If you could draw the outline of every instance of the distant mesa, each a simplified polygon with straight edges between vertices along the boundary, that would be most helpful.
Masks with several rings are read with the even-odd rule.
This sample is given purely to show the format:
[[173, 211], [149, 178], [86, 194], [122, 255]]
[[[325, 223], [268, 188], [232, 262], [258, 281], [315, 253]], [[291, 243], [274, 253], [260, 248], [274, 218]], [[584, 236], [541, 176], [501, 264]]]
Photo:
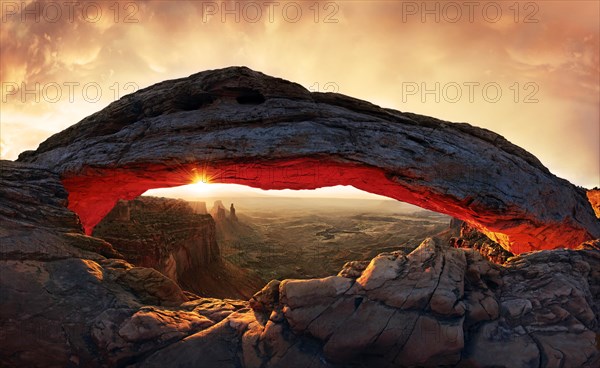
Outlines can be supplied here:
[[219, 259], [220, 253], [215, 237], [214, 222], [210, 216], [195, 214], [192, 208], [183, 200], [149, 197], [140, 197], [130, 201], [120, 200], [110, 213], [95, 227], [93, 235], [109, 242], [122, 254], [128, 262], [143, 267], [151, 267], [156, 269], [178, 283], [185, 282], [185, 276], [193, 270], [200, 270]]
[[217, 223], [221, 223], [229, 220], [232, 222], [239, 222], [236, 214], [236, 210], [232, 202], [229, 210], [226, 209], [222, 201], [223, 200], [216, 200], [213, 205], [210, 211], [210, 214]]
[[238, 222], [238, 219], [236, 214], [236, 210], [233, 203], [231, 203], [229, 213], [230, 211], [230, 219], [234, 222]]
[[210, 214], [213, 218], [215, 221], [220, 222], [225, 221], [227, 217], [227, 212], [221, 200], [218, 200], [214, 202], [212, 209], [211, 208]]
[[131, 209], [130, 202], [125, 200], [119, 200], [113, 209], [105, 216], [104, 221], [119, 222], [131, 222]]
[[203, 215], [208, 214], [207, 205], [206, 207], [206, 202], [200, 201], [188, 201], [188, 203], [192, 208], [196, 214], [201, 214]]

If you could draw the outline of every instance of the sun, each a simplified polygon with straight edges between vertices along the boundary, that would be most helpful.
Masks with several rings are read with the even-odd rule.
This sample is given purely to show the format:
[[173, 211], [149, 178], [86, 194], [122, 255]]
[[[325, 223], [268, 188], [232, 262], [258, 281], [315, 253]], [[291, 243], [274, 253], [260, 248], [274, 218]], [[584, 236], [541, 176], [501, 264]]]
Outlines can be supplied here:
[[203, 181], [199, 180], [201, 181], [197, 181], [193, 182], [192, 186], [195, 191], [204, 193], [210, 191], [211, 187], [211, 184], [207, 182]]
[[200, 172], [196, 170], [193, 170], [194, 172], [191, 185], [195, 191], [202, 192], [208, 192], [211, 188], [211, 177], [204, 171]]

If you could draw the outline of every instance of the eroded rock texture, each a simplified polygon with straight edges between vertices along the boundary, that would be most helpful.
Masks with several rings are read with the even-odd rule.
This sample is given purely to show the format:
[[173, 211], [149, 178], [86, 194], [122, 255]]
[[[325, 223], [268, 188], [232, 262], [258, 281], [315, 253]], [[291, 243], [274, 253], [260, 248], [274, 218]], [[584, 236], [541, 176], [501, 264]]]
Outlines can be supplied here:
[[2, 177], [0, 183], [2, 202], [0, 209], [0, 364], [4, 366], [31, 367], [63, 367], [88, 364], [97, 365], [104, 361], [97, 347], [90, 343], [92, 321], [102, 313], [122, 313], [124, 318], [148, 303], [159, 309], [185, 302], [189, 299], [174, 282], [153, 269], [134, 267], [123, 260], [110, 244], [100, 239], [86, 236], [75, 214], [65, 208], [67, 195], [57, 175], [38, 167], [1, 161]]
[[154, 268], [174, 281], [185, 290], [203, 296], [226, 298], [248, 298], [265, 284], [256, 274], [240, 268], [221, 258], [217, 238], [217, 230], [215, 222], [211, 216], [198, 214], [186, 201], [173, 199], [149, 197], [140, 197], [131, 201], [120, 200], [107, 216], [95, 227], [93, 235], [110, 243], [114, 249], [120, 253], [126, 261], [136, 266]]
[[65, 208], [66, 193], [57, 175], [35, 166], [2, 161], [0, 224], [1, 238], [0, 279], [0, 365], [22, 367], [372, 367], [597, 367], [600, 363], [598, 343], [600, 304], [600, 240], [590, 241], [577, 250], [538, 251], [510, 258], [504, 267], [490, 263], [474, 250], [456, 249], [430, 238], [409, 254], [398, 252], [381, 254], [366, 264], [362, 262], [348, 263], [341, 274], [321, 279], [271, 281], [248, 302], [202, 298], [183, 292], [177, 284], [154, 269], [132, 266], [107, 242], [84, 235], [75, 215]]
[[200, 72], [187, 78], [162, 82], [127, 96], [43, 142], [37, 151], [21, 154], [20, 161], [38, 164], [60, 174], [69, 195], [69, 207], [79, 215], [87, 234], [107, 214], [119, 199], [132, 199], [151, 188], [189, 184], [199, 175], [214, 182], [237, 183], [267, 189], [306, 189], [343, 184], [411, 203], [467, 221], [514, 254], [537, 249], [572, 248], [585, 241], [600, 237], [600, 225], [583, 190], [553, 175], [533, 156], [495, 133], [463, 123], [450, 123], [427, 117], [383, 108], [339, 94], [311, 93], [299, 85], [241, 67]]
[[109, 242], [122, 254], [127, 261], [138, 266], [155, 268], [176, 282], [183, 280], [189, 272], [199, 271], [220, 259], [220, 252], [216, 239], [214, 219], [209, 215], [203, 215], [195, 214], [192, 209], [185, 201], [172, 199], [147, 197], [140, 197], [131, 201], [120, 201], [95, 229], [93, 235]]
[[228, 367], [436, 367], [443, 366], [476, 367], [594, 367], [600, 363], [600, 352], [597, 345], [598, 313], [597, 275], [592, 274], [600, 265], [599, 252], [563, 250], [540, 252], [514, 258], [506, 268], [491, 264], [475, 251], [444, 247], [429, 239], [409, 255], [398, 252], [382, 254], [373, 259], [357, 279], [335, 276], [322, 279], [273, 281], [250, 301], [254, 314], [241, 310], [231, 315], [218, 325], [175, 343], [147, 358], [140, 367], [162, 367], [177, 355], [177, 363], [186, 366], [223, 363]]
[[514, 255], [489, 238], [467, 223], [459, 220], [453, 219], [450, 224], [450, 226], [455, 232], [458, 231], [457, 237], [452, 237], [449, 242], [452, 247], [459, 248], [464, 248], [477, 250], [483, 257], [496, 264], [504, 264], [508, 259]]

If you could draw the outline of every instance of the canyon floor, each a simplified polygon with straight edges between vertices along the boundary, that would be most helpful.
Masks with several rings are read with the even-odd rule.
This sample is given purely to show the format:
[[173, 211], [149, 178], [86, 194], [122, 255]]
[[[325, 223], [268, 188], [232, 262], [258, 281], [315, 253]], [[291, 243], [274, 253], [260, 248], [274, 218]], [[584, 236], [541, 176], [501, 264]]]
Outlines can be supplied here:
[[312, 278], [336, 275], [347, 261], [360, 260], [369, 261], [379, 253], [400, 250], [409, 253], [419, 245], [423, 239], [436, 234], [448, 228], [450, 217], [396, 201], [360, 199], [282, 198], [229, 198], [222, 201], [228, 205], [234, 202], [239, 222], [217, 222], [217, 239], [223, 257], [234, 264], [257, 273], [263, 280], [294, 278]]

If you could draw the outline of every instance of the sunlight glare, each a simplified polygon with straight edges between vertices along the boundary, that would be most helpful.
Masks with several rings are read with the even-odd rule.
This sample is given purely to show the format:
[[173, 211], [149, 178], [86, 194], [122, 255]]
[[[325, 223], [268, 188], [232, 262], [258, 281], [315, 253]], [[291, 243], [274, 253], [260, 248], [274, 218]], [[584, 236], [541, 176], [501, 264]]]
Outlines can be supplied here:
[[204, 193], [209, 191], [211, 187], [210, 182], [210, 177], [204, 172], [200, 173], [196, 172], [193, 177], [192, 181], [192, 185], [190, 185], [196, 192], [200, 192]]
[[198, 182], [194, 182], [192, 186], [194, 190], [195, 191], [204, 193], [210, 191], [211, 186], [209, 183], [201, 181], [196, 181]]

